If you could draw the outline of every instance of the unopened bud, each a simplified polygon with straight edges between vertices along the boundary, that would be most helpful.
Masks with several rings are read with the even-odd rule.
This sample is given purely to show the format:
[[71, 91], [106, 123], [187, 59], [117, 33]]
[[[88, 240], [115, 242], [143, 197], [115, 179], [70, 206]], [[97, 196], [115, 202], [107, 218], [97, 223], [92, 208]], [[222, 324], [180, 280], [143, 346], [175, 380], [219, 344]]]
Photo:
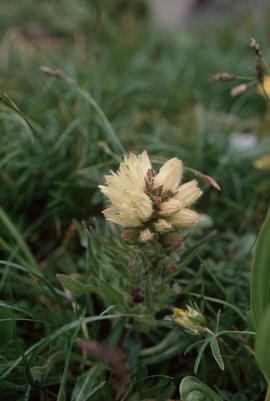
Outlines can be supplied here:
[[159, 196], [153, 196], [153, 199], [156, 204], [160, 204], [161, 202], [161, 197]]
[[122, 241], [123, 240], [127, 242], [133, 243], [136, 242], [137, 238], [137, 234], [135, 230], [124, 230], [121, 234]]
[[158, 219], [156, 223], [154, 223], [155, 230], [158, 232], [162, 233], [167, 232], [171, 230], [172, 230], [172, 224], [167, 221], [168, 220], [162, 219]]
[[179, 249], [182, 243], [182, 237], [178, 234], [173, 233], [171, 234], [166, 234], [163, 239], [163, 242], [166, 248], [171, 251], [175, 251]]
[[141, 288], [135, 288], [132, 293], [133, 297], [134, 304], [135, 303], [140, 303], [144, 301], [144, 298]]
[[140, 240], [143, 242], [148, 242], [150, 241], [154, 238], [154, 234], [148, 229], [146, 229], [140, 232]]
[[175, 272], [177, 268], [177, 265], [175, 264], [171, 264], [169, 267], [170, 272]]
[[246, 84], [241, 84], [239, 85], [238, 85], [232, 88], [230, 94], [233, 98], [234, 97], [238, 96], [243, 93], [248, 89], [248, 85]]
[[167, 291], [169, 289], [169, 285], [168, 284], [164, 284], [162, 287], [163, 291]]
[[129, 263], [128, 266], [128, 268], [132, 273], [135, 267], [134, 263]]

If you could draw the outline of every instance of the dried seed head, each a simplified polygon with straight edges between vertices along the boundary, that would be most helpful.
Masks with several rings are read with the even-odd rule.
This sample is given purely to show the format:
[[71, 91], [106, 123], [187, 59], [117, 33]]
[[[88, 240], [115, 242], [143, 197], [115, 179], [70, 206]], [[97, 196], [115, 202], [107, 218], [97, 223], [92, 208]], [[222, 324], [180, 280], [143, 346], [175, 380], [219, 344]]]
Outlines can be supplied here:
[[263, 60], [259, 59], [256, 64], [255, 69], [256, 77], [259, 82], [263, 83], [264, 74], [264, 70], [263, 66], [262, 61]]
[[232, 74], [225, 72], [221, 72], [223, 73], [218, 73], [213, 76], [212, 79], [214, 81], [219, 81], [221, 82], [235, 80], [236, 78], [237, 77], [233, 74]]
[[261, 50], [260, 48], [260, 44], [253, 38], [251, 38], [250, 42], [250, 46], [251, 48], [260, 59], [262, 56]]

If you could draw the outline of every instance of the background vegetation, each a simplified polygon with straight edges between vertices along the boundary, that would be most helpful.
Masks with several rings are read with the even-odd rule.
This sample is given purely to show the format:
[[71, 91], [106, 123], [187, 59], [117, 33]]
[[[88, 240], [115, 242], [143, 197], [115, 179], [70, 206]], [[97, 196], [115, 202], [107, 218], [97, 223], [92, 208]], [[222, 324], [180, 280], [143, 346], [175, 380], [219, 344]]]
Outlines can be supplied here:
[[[178, 157], [189, 167], [214, 177], [223, 189], [220, 193], [201, 182], [204, 193], [196, 208], [207, 216], [204, 226], [195, 231], [187, 245], [193, 246], [213, 229], [218, 231], [183, 268], [175, 283], [181, 291], [174, 301], [175, 306], [183, 306], [188, 302], [196, 302], [207, 317], [209, 326], [215, 328], [217, 312], [221, 311], [219, 326], [225, 330], [253, 328], [246, 320], [249, 309], [249, 285], [252, 248], [270, 200], [269, 170], [254, 168], [254, 159], [269, 152], [269, 106], [254, 86], [238, 98], [232, 98], [229, 91], [235, 82], [217, 83], [210, 80], [217, 71], [228, 71], [244, 76], [254, 76], [255, 57], [248, 44], [252, 35], [261, 43], [266, 60], [270, 60], [269, 23], [270, 10], [259, 16], [259, 10], [232, 13], [229, 9], [213, 24], [206, 23], [189, 31], [167, 33], [156, 30], [150, 23], [146, 7], [142, 2], [109, 1], [68, 0], [64, 1], [2, 0], [0, 20], [0, 80], [3, 101], [0, 107], [0, 246], [2, 255], [0, 284], [1, 292], [1, 391], [10, 400], [50, 400], [125, 399], [130, 400], [179, 398], [178, 385], [182, 378], [193, 373], [196, 351], [184, 355], [185, 348], [194, 341], [179, 327], [155, 326], [155, 322], [137, 323], [124, 316], [125, 294], [110, 292], [110, 286], [119, 289], [133, 254], [115, 234], [118, 230], [105, 224], [102, 216], [103, 200], [97, 188], [108, 170], [117, 168], [122, 152], [147, 150], [157, 165], [170, 157]], [[265, 383], [252, 357], [253, 339], [230, 337], [220, 346], [225, 363], [225, 374], [218, 366], [207, 348], [197, 374], [204, 383], [219, 390], [221, 398], [239, 401], [264, 399]], [[89, 286], [98, 265], [102, 280], [98, 291], [90, 293], [77, 289], [77, 298], [62, 287], [56, 274], [72, 274]], [[54, 70], [58, 69], [77, 82], [79, 86], [43, 73], [39, 68], [44, 65]], [[247, 149], [240, 149], [235, 142], [235, 134], [253, 135], [257, 142]], [[82, 317], [91, 318], [87, 335], [79, 324]], [[83, 223], [95, 227], [95, 239], [85, 234]], [[77, 337], [88, 340], [92, 348], [84, 349]], [[105, 316], [112, 312], [119, 314], [118, 321]], [[10, 98], [14, 101], [23, 114], [16, 112]], [[99, 315], [108, 307], [103, 321]]]

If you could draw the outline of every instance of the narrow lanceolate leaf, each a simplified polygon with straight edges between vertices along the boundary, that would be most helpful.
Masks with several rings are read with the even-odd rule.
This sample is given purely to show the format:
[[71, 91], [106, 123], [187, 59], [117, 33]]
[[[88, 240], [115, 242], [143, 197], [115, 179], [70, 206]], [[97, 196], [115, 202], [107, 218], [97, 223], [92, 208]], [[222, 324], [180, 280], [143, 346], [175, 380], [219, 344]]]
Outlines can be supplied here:
[[257, 333], [256, 340], [255, 350], [257, 363], [264, 374], [267, 381], [270, 383], [270, 335], [269, 337], [270, 329], [270, 306], [264, 314], [259, 325]]
[[210, 345], [212, 353], [214, 358], [218, 364], [220, 368], [220, 369], [224, 370], [224, 363], [222, 358], [221, 355], [219, 347], [216, 336], [213, 336], [210, 341]]
[[260, 232], [258, 238], [256, 246], [255, 255], [252, 268], [251, 289], [251, 305], [254, 321], [257, 328], [262, 317], [268, 306], [270, 306], [270, 245], [270, 207], [268, 213]]
[[208, 339], [204, 341], [199, 350], [198, 353], [197, 357], [195, 361], [194, 368], [194, 372], [196, 376], [200, 363], [201, 359], [203, 355], [204, 351], [206, 347], [209, 343], [209, 340]]

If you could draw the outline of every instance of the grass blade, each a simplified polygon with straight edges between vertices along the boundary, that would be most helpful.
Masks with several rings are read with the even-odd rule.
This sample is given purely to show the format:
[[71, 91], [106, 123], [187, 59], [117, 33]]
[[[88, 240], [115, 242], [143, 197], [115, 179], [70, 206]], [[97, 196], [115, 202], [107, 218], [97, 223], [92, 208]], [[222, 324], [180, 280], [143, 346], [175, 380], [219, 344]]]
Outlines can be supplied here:
[[256, 246], [254, 259], [252, 267], [251, 288], [251, 308], [254, 320], [256, 326], [257, 328], [262, 317], [268, 306], [270, 306], [270, 290], [269, 292], [270, 284], [270, 249], [269, 245], [270, 241], [270, 207], [268, 213], [259, 234]]
[[26, 258], [28, 262], [29, 266], [28, 266], [30, 270], [36, 273], [40, 274], [40, 270], [38, 265], [34, 257], [24, 239], [22, 235], [15, 226], [3, 209], [0, 206], [0, 220], [6, 227], [12, 236], [20, 247]]

